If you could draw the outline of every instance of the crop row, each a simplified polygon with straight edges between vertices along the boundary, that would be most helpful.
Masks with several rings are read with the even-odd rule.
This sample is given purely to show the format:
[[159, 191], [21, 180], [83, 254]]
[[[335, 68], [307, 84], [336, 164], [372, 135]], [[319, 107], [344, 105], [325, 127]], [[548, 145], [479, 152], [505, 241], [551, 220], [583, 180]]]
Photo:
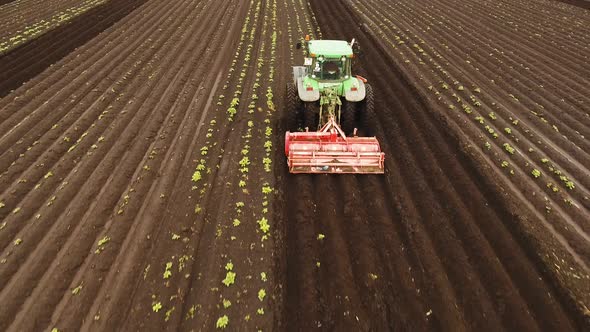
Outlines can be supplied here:
[[[455, 43], [454, 39], [446, 39], [441, 46], [433, 44], [430, 35], [434, 31], [454, 27], [443, 17], [434, 17], [428, 12], [414, 13], [416, 9], [400, 4], [395, 11], [388, 3], [378, 3], [389, 9], [386, 14], [372, 12], [359, 3], [357, 10], [368, 17], [369, 22], [385, 22], [379, 26], [372, 26], [391, 50], [400, 56], [400, 65], [419, 75], [420, 86], [425, 95], [429, 94], [450, 112], [449, 116], [461, 126], [462, 130], [469, 132], [474, 142], [478, 140], [482, 142], [482, 152], [489, 151], [497, 158], [497, 170], [506, 171], [509, 177], [528, 177], [532, 179], [536, 190], [547, 192], [546, 201], [537, 201], [536, 206], [549, 214], [556, 209], [559, 216], [577, 215], [577, 210], [570, 207], [583, 205], [580, 200], [585, 190], [576, 193], [577, 186], [572, 176], [548, 156], [559, 158], [560, 154], [551, 153], [552, 149], [544, 148], [548, 139], [544, 139], [545, 144], [539, 144], [533, 135], [539, 135], [523, 117], [510, 110], [520, 98], [511, 94], [509, 103], [499, 98], [496, 91], [486, 83], [484, 78], [467, 76], [454, 65], [459, 61], [473, 62], [477, 69], [475, 73], [485, 68], [486, 64], [454, 55], [457, 47], [464, 47], [465, 41]], [[543, 183], [539, 181], [545, 171], [551, 179]], [[465, 126], [465, 116], [470, 120], [472, 126]], [[512, 182], [522, 185], [522, 181], [513, 178]], [[395, 13], [395, 19], [391, 13]]]
[[81, 15], [93, 8], [106, 3], [107, 0], [86, 0], [81, 3], [54, 14], [51, 17], [37, 21], [18, 30], [11, 32], [11, 35], [0, 38], [0, 55], [4, 54], [17, 47], [36, 38], [50, 30], [58, 26], [66, 24], [74, 18]]
[[[18, 111], [3, 119], [2, 126], [18, 120], [18, 125], [3, 133], [0, 144], [9, 144], [13, 138], [21, 142], [2, 154], [3, 174], [2, 198], [7, 199], [5, 208], [0, 210], [6, 223], [0, 235], [3, 253], [11, 253], [4, 265], [0, 266], [0, 273], [10, 288], [3, 288], [2, 297], [10, 299], [12, 306], [1, 313], [3, 317], [18, 310], [33, 312], [41, 305], [49, 303], [46, 307], [67, 307], [85, 314], [100, 296], [101, 287], [123, 243], [132, 238], [134, 221], [141, 219], [140, 231], [154, 227], [142, 217], [141, 210], [156, 206], [149, 201], [167, 202], [171, 177], [164, 176], [158, 181], [157, 172], [176, 175], [180, 159], [171, 160], [170, 156], [183, 151], [190, 141], [179, 139], [186, 136], [189, 109], [195, 99], [182, 96], [196, 96], [199, 87], [187, 83], [206, 72], [208, 62], [179, 60], [196, 55], [212, 60], [211, 53], [218, 51], [220, 32], [215, 33], [214, 25], [198, 24], [211, 11], [215, 12], [212, 22], [219, 22], [231, 14], [231, 5], [203, 2], [184, 11], [191, 1], [179, 1], [170, 6], [154, 2], [147, 12], [133, 16], [125, 23], [136, 27], [125, 31], [116, 29], [80, 50], [63, 65], [67, 68], [52, 68], [50, 91], [43, 91], [43, 84], [30, 85], [31, 95], [18, 95], [11, 98], [22, 103]], [[36, 304], [27, 302], [23, 292], [26, 283], [43, 285], [50, 284], [56, 287], [39, 287], [35, 289]], [[82, 320], [80, 315], [63, 315], [59, 309], [54, 315], [62, 320]], [[17, 247], [7, 248], [3, 242], [12, 237], [19, 240]], [[18, 264], [27, 261], [27, 257], [40, 257], [42, 264]], [[200, 33], [207, 37], [202, 44], [191, 37], [191, 33]], [[94, 263], [108, 268], [93, 271]], [[157, 183], [158, 193], [153, 193], [150, 187]], [[177, 33], [181, 28], [191, 32], [187, 34]], [[9, 324], [10, 320], [0, 318], [1, 324]], [[46, 310], [40, 315], [51, 316], [52, 312]], [[102, 323], [99, 313], [94, 324]], [[160, 60], [168, 65], [160, 68]], [[71, 292], [63, 291], [71, 284]], [[158, 212], [146, 214], [153, 218]], [[121, 273], [120, 279], [130, 275]]]

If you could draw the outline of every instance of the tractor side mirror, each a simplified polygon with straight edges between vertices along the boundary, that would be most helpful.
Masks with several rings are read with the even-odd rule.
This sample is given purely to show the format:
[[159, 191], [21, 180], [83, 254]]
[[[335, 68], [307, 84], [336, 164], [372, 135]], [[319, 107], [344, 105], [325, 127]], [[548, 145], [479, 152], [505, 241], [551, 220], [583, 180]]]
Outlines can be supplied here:
[[301, 49], [302, 45], [301, 42], [298, 42], [296, 45], [296, 49]]

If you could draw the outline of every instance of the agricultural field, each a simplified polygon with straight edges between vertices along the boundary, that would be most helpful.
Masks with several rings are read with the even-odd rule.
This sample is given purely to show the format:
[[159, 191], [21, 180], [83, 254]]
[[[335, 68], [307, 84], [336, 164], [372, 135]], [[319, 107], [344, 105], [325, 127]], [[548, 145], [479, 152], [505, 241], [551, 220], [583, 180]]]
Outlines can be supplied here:
[[[418, 330], [590, 330], [590, 12], [585, 1], [521, 0], [508, 1], [260, 0], [125, 0], [17, 0], [0, 2], [0, 309], [0, 331], [144, 330]], [[285, 85], [293, 80], [291, 66], [303, 64], [303, 51], [295, 47], [307, 34], [316, 39], [358, 39], [361, 51], [354, 61], [355, 72], [367, 78], [373, 87], [378, 121], [373, 129], [386, 156], [385, 175], [290, 175], [284, 155]]]

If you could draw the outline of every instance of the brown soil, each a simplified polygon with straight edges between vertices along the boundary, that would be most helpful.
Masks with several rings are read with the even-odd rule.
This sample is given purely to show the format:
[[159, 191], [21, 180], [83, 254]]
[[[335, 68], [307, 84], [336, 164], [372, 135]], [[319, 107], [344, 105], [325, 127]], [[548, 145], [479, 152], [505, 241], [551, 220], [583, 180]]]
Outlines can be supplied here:
[[[583, 309], [563, 289], [564, 285], [553, 272], [548, 272], [537, 248], [553, 240], [531, 228], [526, 219], [536, 219], [529, 211], [517, 208], [498, 192], [485, 167], [460, 146], [469, 146], [471, 139], [453, 134], [459, 132], [439, 108], [413, 87], [421, 84], [391, 60], [389, 49], [364, 30], [345, 27], [347, 22], [356, 22], [360, 27], [364, 19], [342, 9], [348, 7], [346, 2], [332, 5], [311, 1], [324, 38], [344, 39], [353, 36], [359, 40], [364, 54], [361, 62], [376, 64], [356, 66], [360, 74], [371, 79], [377, 93], [381, 127], [377, 135], [388, 158], [385, 182], [363, 176], [348, 178], [329, 176], [285, 176], [286, 203], [284, 215], [287, 243], [285, 325], [294, 330], [305, 330], [319, 327], [337, 330], [351, 328], [363, 330], [448, 328], [452, 329], [505, 328], [578, 329], [588, 323], [583, 317]], [[588, 242], [571, 238], [571, 242], [579, 241], [579, 253], [588, 259]], [[585, 282], [577, 285], [582, 295], [589, 285]], [[316, 240], [319, 233], [326, 235], [323, 241]], [[543, 239], [541, 245], [530, 233]]]
[[53, 0], [40, 2], [36, 1], [23, 1], [6, 5], [0, 11], [0, 39], [4, 40], [9, 37], [16, 35], [18, 30], [22, 35], [25, 29], [43, 21], [48, 21], [56, 15], [76, 6], [80, 6], [82, 2], [78, 0]]
[[590, 9], [590, 1], [586, 0], [558, 0], [561, 2], [572, 5], [580, 7], [586, 9]]
[[[503, 2], [443, 0], [435, 4], [419, 1], [345, 0], [157, 1], [111, 1], [0, 57], [0, 236], [0, 330], [214, 330], [227, 317], [227, 330], [561, 330], [589, 330], [590, 283], [586, 267], [590, 262], [588, 210], [590, 110], [587, 86], [588, 15], [565, 5], [544, 2], [532, 10], [526, 1]], [[294, 47], [307, 33], [318, 38], [358, 39], [363, 52], [355, 65], [357, 73], [368, 78], [375, 92], [378, 121], [374, 131], [386, 155], [386, 173], [381, 176], [289, 175], [283, 151], [285, 124], [283, 92], [291, 78], [291, 65], [302, 63], [302, 52]], [[53, 13], [69, 1], [53, 1], [41, 9], [10, 7], [13, 26]], [[494, 139], [475, 118], [480, 115], [500, 136]], [[560, 174], [575, 182], [575, 191], [567, 188]], [[530, 176], [533, 167], [542, 170], [540, 181]], [[506, 141], [518, 151], [513, 156], [503, 148]], [[463, 114], [461, 104], [471, 104], [472, 114]], [[475, 96], [482, 105], [474, 106], [469, 96]]]
[[145, 0], [136, 0], [132, 1], [110, 1], [104, 5], [94, 8], [72, 20], [69, 24], [58, 27], [0, 57], [0, 97], [3, 97], [30, 79], [40, 74], [48, 67], [101, 33], [127, 15], [133, 10], [145, 2]]

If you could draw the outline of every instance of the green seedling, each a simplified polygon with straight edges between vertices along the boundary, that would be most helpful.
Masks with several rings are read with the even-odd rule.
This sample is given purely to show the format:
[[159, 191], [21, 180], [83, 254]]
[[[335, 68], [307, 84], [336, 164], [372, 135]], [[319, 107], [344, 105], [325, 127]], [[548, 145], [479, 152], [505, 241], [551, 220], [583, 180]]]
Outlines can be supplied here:
[[236, 282], [235, 281], [236, 273], [231, 271], [226, 272], [226, 276], [222, 282], [227, 287], [228, 287]]
[[228, 326], [229, 320], [228, 316], [226, 315], [223, 316], [218, 318], [217, 322], [216, 323], [216, 328], [219, 329], [224, 329]]
[[201, 172], [199, 171], [195, 171], [192, 176], [191, 180], [194, 182], [197, 182], [201, 180], [202, 178]]
[[80, 284], [80, 285], [76, 287], [71, 291], [73, 295], [78, 295], [82, 289], [83, 288], [83, 284]]
[[269, 231], [270, 227], [269, 223], [268, 225], [268, 220], [264, 217], [261, 218], [261, 219], [256, 222], [259, 224], [260, 229], [263, 233], [267, 233]]
[[272, 192], [272, 188], [269, 186], [266, 185], [262, 187], [262, 193], [264, 194], [268, 194]]
[[165, 270], [163, 274], [163, 278], [166, 279], [170, 278], [172, 274], [171, 270], [173, 263], [171, 262], [167, 262], [166, 265]]
[[511, 153], [509, 154], [514, 154], [515, 150], [509, 143], [504, 143], [503, 146], [507, 152]]

